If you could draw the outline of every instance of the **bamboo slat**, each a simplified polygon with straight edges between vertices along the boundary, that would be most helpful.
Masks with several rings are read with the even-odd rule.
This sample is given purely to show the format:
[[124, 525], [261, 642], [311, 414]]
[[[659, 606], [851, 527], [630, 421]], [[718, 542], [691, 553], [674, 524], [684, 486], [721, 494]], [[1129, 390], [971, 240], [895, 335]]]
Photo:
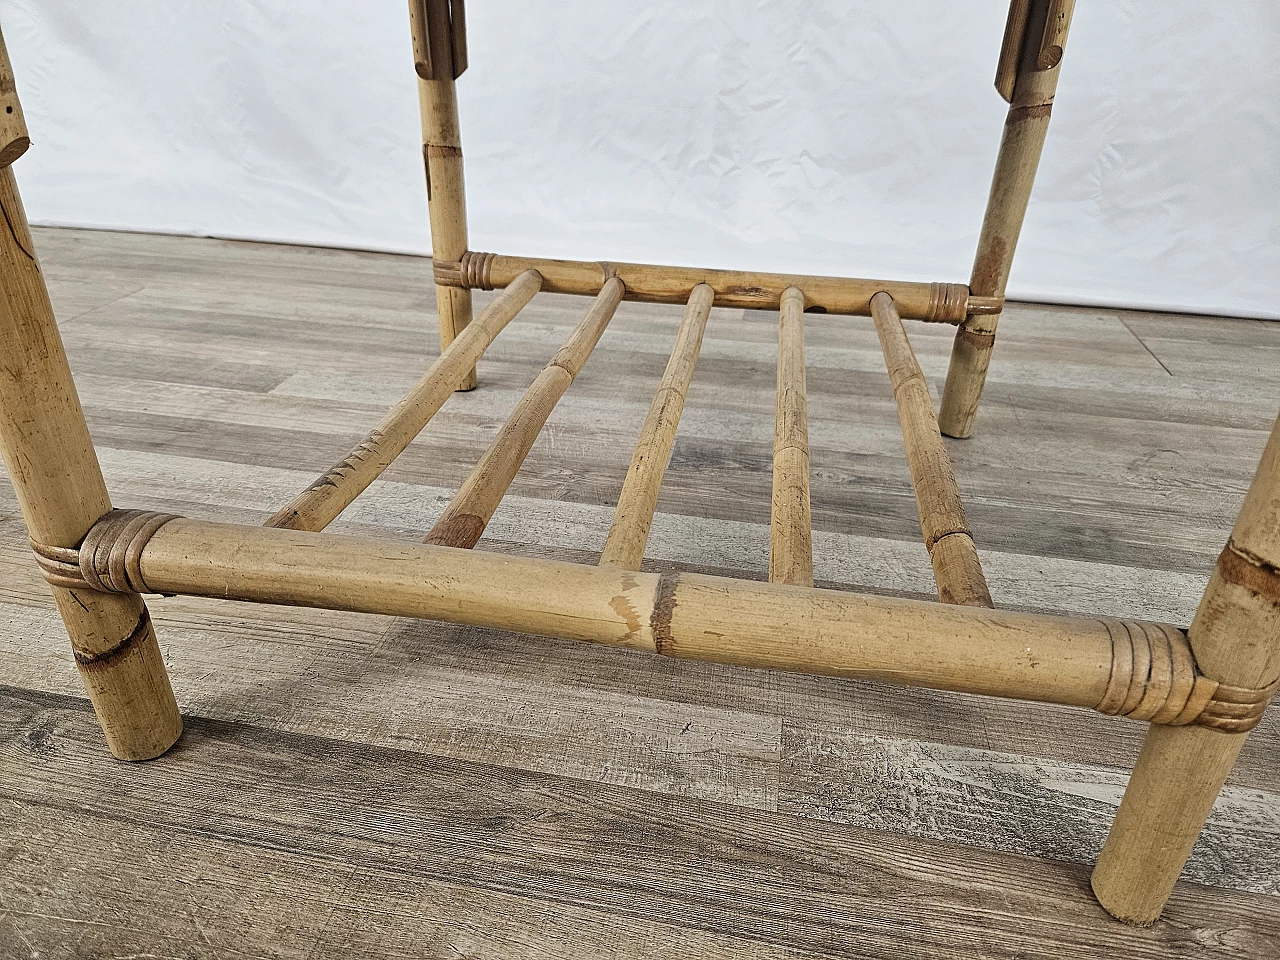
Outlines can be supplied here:
[[465, 0], [450, 0], [450, 11], [452, 70], [452, 75], [454, 79], [460, 76], [467, 68], [469, 64], [465, 11]]
[[454, 80], [467, 68], [465, 13], [463, 0], [409, 0], [410, 25], [416, 71], [421, 78], [427, 80]]
[[706, 283], [715, 290], [715, 306], [775, 310], [779, 308], [782, 291], [794, 286], [805, 291], [807, 311], [868, 316], [870, 297], [883, 289], [893, 295], [902, 315], [910, 319], [960, 324], [968, 313], [997, 310], [1000, 303], [989, 298], [971, 298], [964, 284], [907, 282], [808, 276], [612, 262], [569, 261], [468, 252], [463, 258], [444, 261], [436, 257], [436, 282], [484, 289], [501, 288], [526, 269], [536, 269], [543, 275], [545, 291], [594, 296], [608, 277], [617, 276], [626, 284], [625, 299], [644, 302], [684, 304], [697, 284]]
[[584, 365], [622, 300], [623, 284], [616, 277], [606, 282], [585, 317], [526, 392], [475, 468], [426, 537], [426, 543], [469, 549], [478, 541], [553, 409]]
[[421, 79], [435, 79], [431, 53], [431, 48], [426, 5], [426, 0], [409, 0], [409, 23], [415, 71]]
[[1012, 102], [1030, 9], [1031, 0], [1011, 0], [996, 73], [995, 84], [997, 90], [1006, 102]]
[[[1151, 727], [1091, 880], [1098, 901], [1116, 918], [1147, 926], [1157, 920], [1246, 739], [1247, 732], [1234, 733], [1196, 727]], [[1280, 683], [1280, 422], [1277, 418], [1253, 482], [1228, 542], [1219, 559], [1187, 636], [1196, 664], [1203, 674], [1219, 683], [1217, 712], [1231, 716], [1258, 699], [1258, 690], [1274, 690]]]
[[1061, 618], [690, 574], [657, 574], [400, 542], [180, 519], [161, 526], [141, 552], [141, 573], [149, 590], [412, 617], [635, 648], [687, 659], [889, 682], [1090, 707], [1104, 698], [1112, 669], [1112, 634], [1102, 619]]
[[[1051, 31], [1059, 62], [1075, 0], [1030, 0], [1022, 45], [1016, 58], [1017, 72], [969, 285], [971, 297], [1002, 302], [1046, 135], [1060, 71], [1060, 62], [1041, 70], [1038, 60], [1049, 22], [1051, 2], [1057, 12], [1056, 26]], [[938, 419], [943, 433], [960, 439], [971, 435], [992, 352], [1000, 314], [998, 310], [990, 313], [970, 312], [956, 333]], [[903, 316], [907, 315], [895, 293], [889, 289]]]
[[872, 313], [897, 404], [925, 542], [930, 554], [940, 600], [944, 603], [992, 607], [992, 601], [967, 522], [953, 470], [940, 433], [928, 387], [890, 295], [881, 292], [871, 300]]
[[539, 290], [541, 280], [535, 271], [528, 271], [504, 290], [461, 335], [451, 342], [432, 366], [378, 426], [342, 460], [267, 521], [265, 526], [317, 531], [323, 529], [345, 510], [410, 444], [463, 381], [490, 344]]
[[808, 437], [803, 318], [805, 295], [793, 286], [782, 293], [779, 326], [771, 521], [769, 581], [811, 587], [813, 583], [813, 574]]
[[698, 284], [691, 292], [669, 361], [644, 423], [624, 484], [600, 560], [600, 565], [632, 570], [640, 570], [665, 472], [668, 465], [687, 394], [698, 358], [707, 321], [712, 307], [714, 292], [708, 284]]
[[[0, 207], [8, 227], [0, 231], [0, 418], [0, 449], [31, 537], [47, 554], [74, 548], [111, 505], [67, 361], [11, 165], [0, 168]], [[147, 609], [136, 593], [111, 594], [54, 585], [53, 596], [70, 636], [75, 662], [114, 756], [126, 760], [148, 759], [166, 751], [180, 736], [182, 722]], [[3, 76], [12, 76], [2, 49]]]
[[455, 80], [452, 50], [452, 30], [450, 20], [450, 0], [423, 0], [425, 7], [425, 18], [430, 48], [431, 80]]

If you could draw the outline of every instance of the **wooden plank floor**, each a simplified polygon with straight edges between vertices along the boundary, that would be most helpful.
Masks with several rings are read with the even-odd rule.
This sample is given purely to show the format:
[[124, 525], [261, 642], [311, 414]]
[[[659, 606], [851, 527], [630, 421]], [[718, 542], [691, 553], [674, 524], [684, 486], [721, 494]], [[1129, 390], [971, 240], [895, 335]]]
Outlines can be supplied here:
[[[668, 661], [623, 651], [453, 626], [182, 598], [154, 600], [152, 610], [188, 728], [176, 749], [160, 761], [128, 766], [107, 757], [6, 482], [0, 497], [0, 957], [711, 957], [1280, 957], [1280, 710], [1253, 735], [1161, 924], [1141, 931], [1110, 921], [1090, 897], [1087, 881], [1145, 727], [1079, 710]], [[257, 523], [345, 453], [436, 354], [429, 262], [414, 258], [208, 240], [42, 229], [36, 238], [107, 481], [117, 504]], [[1280, 406], [1280, 324], [1016, 304], [1005, 316], [976, 437], [948, 443], [997, 605], [1189, 622]], [[819, 585], [914, 596], [933, 592], [891, 395], [870, 320], [806, 316], [816, 575]], [[762, 578], [767, 570], [776, 318], [766, 313], [713, 311], [650, 545], [648, 563]], [[535, 447], [480, 548], [595, 562], [636, 437], [678, 326], [680, 308], [625, 304]], [[521, 393], [579, 318], [588, 301], [540, 295], [481, 361], [481, 390], [453, 397], [422, 437], [333, 529], [415, 539], [430, 526]], [[936, 391], [944, 373], [951, 329], [911, 323], [908, 330]]]

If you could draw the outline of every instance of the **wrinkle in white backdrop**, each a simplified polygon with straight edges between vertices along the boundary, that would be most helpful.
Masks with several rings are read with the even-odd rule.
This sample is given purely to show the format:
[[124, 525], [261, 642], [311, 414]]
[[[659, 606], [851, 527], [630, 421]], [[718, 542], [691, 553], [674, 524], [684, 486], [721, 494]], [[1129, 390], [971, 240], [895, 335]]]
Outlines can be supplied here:
[[[991, 84], [1007, 5], [1001, 0], [809, 0], [656, 0], [643, 4], [583, 0], [469, 0], [471, 67], [459, 81], [472, 248], [525, 254], [936, 280], [967, 280], [1005, 110]], [[68, 0], [2, 0], [0, 14], [34, 144], [16, 168], [32, 221], [423, 253], [430, 251], [414, 82], [404, 0], [133, 0], [90, 4]], [[1017, 298], [1280, 318], [1280, 6], [1269, 0], [1078, 1], [1045, 155], [1009, 288]]]

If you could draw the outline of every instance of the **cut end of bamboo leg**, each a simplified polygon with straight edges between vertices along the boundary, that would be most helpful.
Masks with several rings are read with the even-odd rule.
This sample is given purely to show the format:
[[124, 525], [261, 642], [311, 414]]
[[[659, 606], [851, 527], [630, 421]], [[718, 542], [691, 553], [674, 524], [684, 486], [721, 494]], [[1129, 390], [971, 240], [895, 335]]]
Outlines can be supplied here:
[[[1093, 874], [1092, 886], [1100, 902], [1114, 917], [1142, 926], [1155, 922], [1172, 891], [1246, 739], [1249, 726], [1237, 722], [1252, 715], [1273, 694], [1280, 673], [1280, 529], [1280, 422], [1278, 418], [1226, 547], [1217, 564], [1186, 637], [1190, 649], [1180, 660], [1208, 678], [1213, 699], [1197, 698], [1198, 676], [1191, 687], [1167, 679], [1171, 669], [1164, 666], [1161, 686], [1170, 691], [1176, 686], [1198, 709], [1197, 726], [1172, 726], [1152, 722]], [[1159, 658], [1136, 643], [1118, 651], [1134, 660], [1133, 681], [1143, 681], [1144, 671], [1154, 682]], [[1183, 723], [1190, 719], [1186, 708], [1170, 720], [1158, 702], [1126, 712]], [[1125, 706], [1155, 686], [1155, 682], [1131, 683]], [[1108, 706], [1115, 706], [1123, 684], [1109, 684]]]
[[133, 621], [133, 627], [120, 640], [104, 649], [74, 648], [76, 666], [102, 728], [109, 750], [118, 760], [137, 761], [153, 759], [165, 753], [179, 738], [182, 731], [182, 720], [163, 661], [163, 657], [148, 613], [137, 594], [108, 595], [94, 592], [87, 604], [74, 597], [70, 590], [54, 590], [61, 611], [74, 604], [78, 611], [68, 614], [69, 626], [77, 624], [91, 607], [102, 626]]
[[1135, 912], [1132, 908], [1124, 905], [1124, 899], [1114, 895], [1108, 884], [1108, 878], [1100, 877], [1096, 870], [1090, 877], [1090, 887], [1099, 904], [1113, 918], [1129, 925], [1141, 928], [1149, 928], [1155, 924], [1163, 912], [1163, 903], [1154, 911]]
[[958, 439], [968, 439], [972, 434], [992, 355], [999, 315], [972, 316], [956, 332], [937, 419], [941, 434]]

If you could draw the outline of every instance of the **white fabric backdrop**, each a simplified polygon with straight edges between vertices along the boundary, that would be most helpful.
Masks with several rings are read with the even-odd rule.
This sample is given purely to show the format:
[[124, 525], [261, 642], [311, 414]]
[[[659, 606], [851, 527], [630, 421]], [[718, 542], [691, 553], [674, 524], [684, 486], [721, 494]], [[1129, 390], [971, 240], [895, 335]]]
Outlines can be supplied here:
[[[470, 0], [471, 68], [459, 82], [473, 248], [505, 252], [939, 280], [966, 280], [1005, 110], [991, 83], [1007, 5], [1004, 0], [805, 0], [647, 0]], [[33, 221], [415, 252], [430, 250], [405, 0], [0, 0], [0, 14], [35, 146], [16, 167]], [[1280, 317], [1280, 5], [1273, 0], [1079, 0], [1046, 152], [1009, 290], [1020, 298]]]

